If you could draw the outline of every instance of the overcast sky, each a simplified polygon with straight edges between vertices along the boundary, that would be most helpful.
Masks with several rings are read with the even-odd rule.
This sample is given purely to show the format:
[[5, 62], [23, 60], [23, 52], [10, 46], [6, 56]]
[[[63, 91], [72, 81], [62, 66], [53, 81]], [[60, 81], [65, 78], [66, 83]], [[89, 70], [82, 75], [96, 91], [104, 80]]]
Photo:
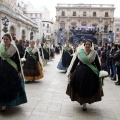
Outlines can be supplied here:
[[115, 10], [115, 17], [120, 17], [120, 0], [26, 0], [31, 2], [29, 3], [33, 3], [31, 4], [36, 8], [40, 8], [41, 6], [45, 6], [49, 9], [51, 14], [51, 18], [55, 18], [54, 17], [56, 13], [55, 7], [57, 4], [58, 3], [74, 3], [74, 4], [78, 3], [93, 4], [115, 4], [116, 9]]

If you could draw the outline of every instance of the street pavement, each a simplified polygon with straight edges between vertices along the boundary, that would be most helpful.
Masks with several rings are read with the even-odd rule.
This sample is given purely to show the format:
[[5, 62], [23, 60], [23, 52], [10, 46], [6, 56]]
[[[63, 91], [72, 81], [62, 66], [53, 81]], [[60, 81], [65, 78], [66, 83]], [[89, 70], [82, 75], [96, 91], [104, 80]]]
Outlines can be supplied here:
[[116, 86], [113, 81], [111, 81], [109, 77], [104, 80], [104, 88], [103, 86], [104, 92], [104, 96], [102, 100], [102, 101], [89, 105], [87, 103], [88, 110], [83, 112], [82, 107], [79, 103], [75, 102], [72, 102], [69, 97], [69, 96], [66, 95], [67, 79], [67, 78], [66, 74], [62, 72], [57, 69], [57, 65], [60, 59], [60, 55], [56, 55], [54, 60], [48, 62], [47, 66], [44, 67], [44, 78], [39, 81], [35, 81], [35, 82], [29, 84], [25, 84], [25, 87], [28, 100], [28, 103], [15, 107], [9, 107], [6, 111], [5, 113], [0, 113], [0, 120], [120, 120], [120, 86]]

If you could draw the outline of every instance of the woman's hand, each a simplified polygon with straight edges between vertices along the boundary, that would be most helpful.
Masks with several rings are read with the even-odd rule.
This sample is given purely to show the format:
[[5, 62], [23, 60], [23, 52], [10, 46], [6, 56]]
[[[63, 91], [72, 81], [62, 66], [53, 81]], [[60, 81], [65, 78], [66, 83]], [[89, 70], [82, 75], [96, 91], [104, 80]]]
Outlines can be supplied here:
[[70, 72], [68, 75], [68, 78], [70, 78], [72, 74]]

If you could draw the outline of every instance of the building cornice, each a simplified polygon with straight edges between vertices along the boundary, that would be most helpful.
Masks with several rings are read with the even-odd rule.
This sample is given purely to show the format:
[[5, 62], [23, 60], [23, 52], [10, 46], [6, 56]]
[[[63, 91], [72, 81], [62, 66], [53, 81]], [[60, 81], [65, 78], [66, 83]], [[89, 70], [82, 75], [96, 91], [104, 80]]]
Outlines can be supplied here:
[[53, 22], [51, 21], [44, 20], [41, 22], [45, 22], [53, 24]]
[[89, 7], [56, 7], [56, 9], [97, 9], [101, 10], [105, 9], [106, 10], [110, 9], [111, 10], [115, 10], [115, 8], [106, 8], [108, 7], [104, 8], [94, 7], [95, 8]]
[[114, 10], [115, 10], [114, 4], [68, 4], [58, 3], [56, 7], [56, 9], [97, 9], [102, 10], [104, 9], [107, 10], [105, 9], [109, 10], [107, 9]]
[[23, 15], [22, 16], [22, 12], [21, 14], [18, 10], [15, 11], [11, 9], [3, 4], [0, 4], [0, 12], [8, 15], [11, 17], [15, 18], [15, 19], [20, 21], [31, 26], [35, 27], [37, 29], [38, 28], [36, 23], [29, 19], [27, 16]]

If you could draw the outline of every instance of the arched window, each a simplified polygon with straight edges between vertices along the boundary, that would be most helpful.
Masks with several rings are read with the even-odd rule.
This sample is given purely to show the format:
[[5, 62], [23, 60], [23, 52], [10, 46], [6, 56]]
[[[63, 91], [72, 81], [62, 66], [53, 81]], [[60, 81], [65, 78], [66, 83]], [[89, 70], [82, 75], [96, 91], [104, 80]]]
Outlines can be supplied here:
[[25, 30], [22, 30], [22, 39], [25, 40], [26, 34]]
[[14, 41], [16, 39], [15, 34], [16, 36], [16, 30], [14, 26], [11, 26], [10, 29], [10, 33]]

